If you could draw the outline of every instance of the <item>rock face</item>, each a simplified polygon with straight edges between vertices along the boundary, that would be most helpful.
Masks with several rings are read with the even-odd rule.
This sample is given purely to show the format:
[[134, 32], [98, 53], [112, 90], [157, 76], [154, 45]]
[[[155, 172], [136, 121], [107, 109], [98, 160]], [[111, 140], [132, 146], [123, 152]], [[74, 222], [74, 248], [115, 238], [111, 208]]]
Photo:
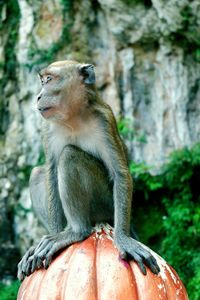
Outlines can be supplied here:
[[[36, 73], [38, 69], [55, 60], [72, 59], [93, 63], [96, 67], [98, 89], [102, 96], [112, 107], [116, 115], [130, 120], [133, 140], [126, 140], [133, 159], [143, 161], [157, 169], [165, 162], [170, 152], [185, 145], [189, 146], [198, 141], [200, 137], [200, 15], [200, 4], [198, 0], [171, 0], [167, 1], [161, 0], [110, 0], [54, 1], [10, 0], [0, 4], [0, 16], [1, 20], [0, 31], [0, 90], [0, 209], [0, 240], [3, 250], [8, 243], [16, 254], [18, 248], [22, 252], [42, 234], [42, 230], [38, 225], [30, 210], [30, 201], [27, 186], [30, 169], [41, 161], [42, 153], [40, 134], [40, 118], [35, 108], [35, 99], [40, 88]], [[0, 269], [11, 274], [0, 261]]]

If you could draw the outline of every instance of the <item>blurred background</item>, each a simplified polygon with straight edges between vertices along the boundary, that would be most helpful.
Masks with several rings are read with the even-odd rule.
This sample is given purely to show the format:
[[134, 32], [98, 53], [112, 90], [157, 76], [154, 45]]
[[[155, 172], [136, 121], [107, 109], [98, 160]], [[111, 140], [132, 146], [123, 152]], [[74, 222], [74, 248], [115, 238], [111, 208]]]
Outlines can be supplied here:
[[166, 259], [177, 271], [184, 283], [192, 300], [200, 300], [200, 195], [199, 191], [200, 179], [200, 6], [199, 0], [54, 0], [40, 1], [36, 0], [0, 0], [0, 181], [0, 299], [14, 299], [19, 284], [16, 280], [16, 267], [21, 257], [29, 246], [38, 241], [45, 232], [38, 223], [32, 212], [28, 188], [29, 175], [32, 167], [44, 163], [44, 156], [40, 138], [41, 118], [35, 109], [36, 97], [40, 89], [37, 71], [55, 60], [71, 59], [94, 64], [96, 68], [97, 85], [99, 92], [105, 101], [110, 104], [117, 118], [119, 130], [127, 145], [131, 156], [130, 169], [135, 181], [135, 190], [133, 198], [133, 220], [140, 239]]

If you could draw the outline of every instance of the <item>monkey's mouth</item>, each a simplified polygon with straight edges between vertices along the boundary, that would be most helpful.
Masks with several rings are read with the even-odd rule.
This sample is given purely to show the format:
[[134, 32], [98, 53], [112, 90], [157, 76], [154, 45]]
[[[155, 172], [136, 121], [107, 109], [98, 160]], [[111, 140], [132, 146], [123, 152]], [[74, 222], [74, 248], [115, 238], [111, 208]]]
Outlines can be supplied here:
[[42, 113], [47, 111], [51, 109], [53, 107], [45, 107], [43, 108], [38, 108], [38, 110]]
[[53, 111], [53, 107], [44, 107], [42, 108], [38, 108], [39, 111], [44, 118], [48, 118], [52, 116], [54, 109]]

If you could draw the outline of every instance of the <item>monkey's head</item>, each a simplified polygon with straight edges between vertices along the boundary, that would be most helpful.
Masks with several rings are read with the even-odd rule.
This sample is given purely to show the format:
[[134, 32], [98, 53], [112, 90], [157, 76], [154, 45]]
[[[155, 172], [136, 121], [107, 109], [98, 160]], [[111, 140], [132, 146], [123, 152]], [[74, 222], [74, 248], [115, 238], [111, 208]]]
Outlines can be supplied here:
[[81, 64], [77, 62], [73, 61], [59, 61], [51, 64], [46, 68], [40, 71], [39, 74], [40, 80], [42, 85], [42, 89], [38, 96], [37, 101], [37, 107], [40, 112], [44, 118], [49, 119], [60, 121], [64, 121], [86, 109], [88, 105], [88, 92], [92, 89], [95, 82], [95, 76], [94, 69], [93, 65], [89, 64]]

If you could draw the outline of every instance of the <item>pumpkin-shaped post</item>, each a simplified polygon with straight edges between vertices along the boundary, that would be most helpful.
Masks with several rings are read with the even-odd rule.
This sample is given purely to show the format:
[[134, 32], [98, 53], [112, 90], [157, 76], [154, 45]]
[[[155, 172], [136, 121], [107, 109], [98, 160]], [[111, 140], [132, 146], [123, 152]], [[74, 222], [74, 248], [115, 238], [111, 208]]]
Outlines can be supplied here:
[[146, 277], [143, 275], [137, 265], [134, 261], [127, 262], [120, 259], [118, 251], [113, 243], [111, 227], [104, 227], [97, 230], [89, 237], [84, 241], [72, 245], [63, 251], [56, 257], [47, 270], [41, 269], [36, 271], [24, 280], [19, 290], [17, 299], [22, 300], [115, 300], [184, 300], [188, 300], [188, 296], [184, 287], [176, 272], [158, 255], [149, 249], [157, 260], [161, 270], [160, 275], [154, 275], [148, 268]]

